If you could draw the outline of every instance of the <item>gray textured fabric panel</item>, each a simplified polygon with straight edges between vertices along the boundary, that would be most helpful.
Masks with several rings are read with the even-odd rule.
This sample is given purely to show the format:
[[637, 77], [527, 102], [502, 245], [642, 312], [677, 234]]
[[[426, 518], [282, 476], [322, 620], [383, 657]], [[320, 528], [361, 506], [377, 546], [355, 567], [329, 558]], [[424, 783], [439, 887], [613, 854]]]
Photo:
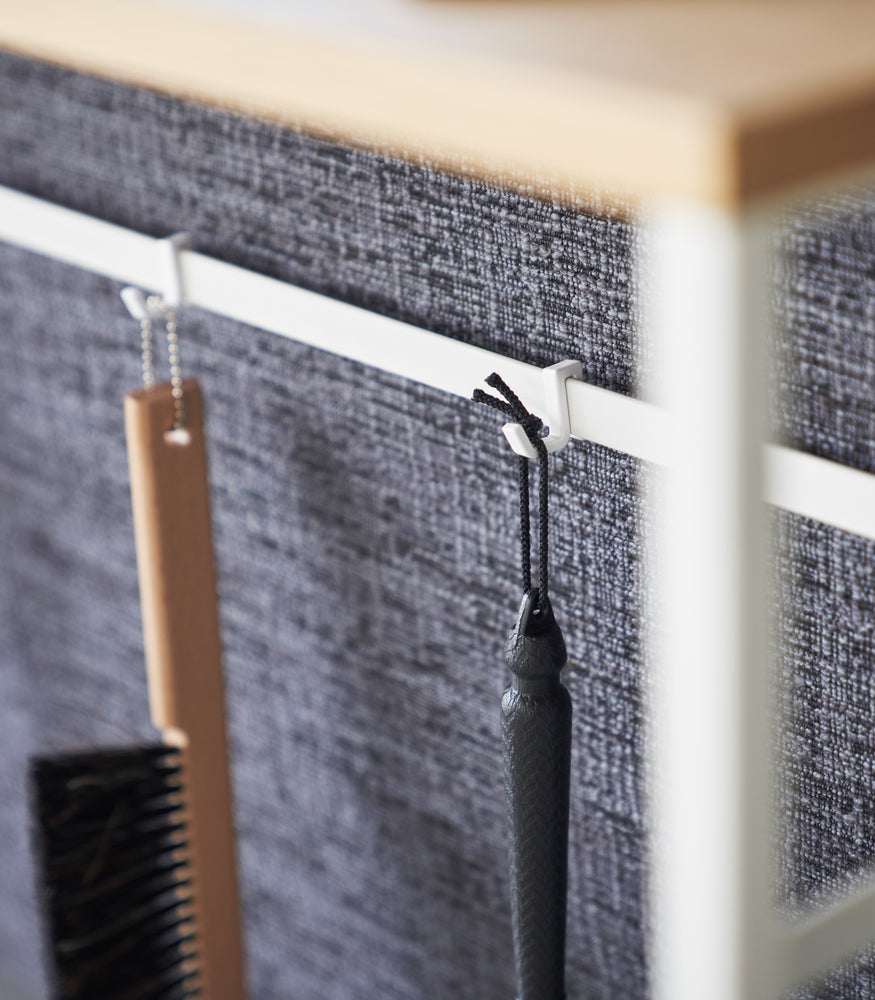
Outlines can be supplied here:
[[634, 376], [630, 339], [630, 228], [627, 222], [577, 214], [561, 206], [252, 121], [0, 54], [0, 117], [3, 146], [0, 182], [158, 236], [187, 228], [202, 252], [448, 335], [539, 364], [580, 357], [587, 381], [628, 392]]
[[[776, 573], [781, 612], [777, 619], [786, 728], [782, 744], [785, 782], [781, 792], [788, 821], [785, 828], [778, 902], [790, 914], [801, 914], [819, 897], [850, 888], [857, 874], [875, 862], [875, 746], [871, 737], [875, 727], [875, 636], [875, 544], [810, 521], [781, 514], [773, 519], [778, 554]], [[775, 436], [805, 451], [875, 472], [875, 206], [870, 192], [856, 191], [802, 211], [789, 220], [782, 235], [777, 280], [778, 332], [773, 373]], [[793, 1000], [871, 1000], [875, 995], [875, 949], [864, 960], [837, 971], [822, 984], [799, 991]]]
[[[499, 444], [493, 417], [283, 343], [212, 321], [200, 331], [215, 346], [198, 360], [190, 322], [184, 337], [190, 370], [201, 372], [219, 429], [213, 463], [247, 918], [255, 996], [428, 996], [447, 991], [503, 996], [511, 989], [496, 731], [502, 642], [515, 610], [513, 465]], [[191, 228], [202, 250], [536, 362], [582, 354], [591, 380], [627, 389], [632, 369], [628, 344], [628, 227], [226, 116], [5, 57], [1, 181], [149, 232]], [[593, 451], [585, 473], [581, 451], [561, 460], [554, 510], [557, 608], [587, 626], [568, 641], [583, 669], [578, 682], [594, 710], [577, 718], [590, 737], [579, 739], [579, 835], [572, 842], [572, 981], [603, 996], [642, 994], [640, 810], [636, 745], [616, 736], [637, 717], [630, 464]], [[107, 372], [106, 338], [131, 338], [112, 290], [87, 284], [72, 298], [75, 329], [60, 327], [38, 375], [7, 374], [26, 398], [41, 384], [85, 395], [118, 400], [121, 389], [95, 385], [92, 370]], [[56, 308], [31, 300], [35, 262], [8, 268], [5, 293], [9, 350], [31, 329], [54, 330]], [[34, 562], [22, 523], [32, 508], [16, 494], [8, 536], [21, 561]], [[591, 478], [594, 518], [583, 548], [570, 529], [580, 521], [581, 483]], [[595, 552], [616, 572], [582, 591], [582, 563]], [[310, 657], [318, 668], [301, 688], [303, 703], [295, 713], [294, 665], [302, 674]], [[22, 622], [42, 619], [53, 602], [39, 591]], [[314, 623], [298, 636], [293, 609], [306, 607]], [[462, 614], [459, 637], [448, 642], [446, 613]], [[50, 431], [26, 453], [42, 455], [59, 437]], [[51, 556], [31, 571], [57, 577]], [[46, 669], [65, 652], [59, 642], [43, 661]], [[403, 444], [379, 445], [384, 426]], [[65, 492], [49, 483], [53, 504]], [[50, 738], [38, 726], [32, 744]], [[113, 525], [128, 534], [119, 510]]]
[[782, 234], [776, 302], [780, 322], [776, 348], [774, 424], [776, 435], [805, 451], [869, 471], [875, 471], [875, 225], [875, 197], [870, 190], [854, 190], [789, 217]]
[[[807, 520], [780, 515], [773, 520], [780, 556], [777, 568], [784, 614], [778, 618], [778, 640], [783, 647], [784, 707], [787, 723], [781, 747], [784, 761], [783, 801], [790, 819], [784, 837], [779, 905], [791, 916], [803, 915], [817, 897], [847, 891], [854, 886], [854, 875], [869, 868], [875, 858], [875, 757], [873, 746], [875, 636], [873, 630], [875, 583], [875, 544]], [[800, 991], [793, 1000], [868, 1000], [875, 995], [875, 949], [864, 962], [839, 971], [821, 986]]]
[[[832, 887], [839, 889], [855, 871], [875, 859], [873, 747], [869, 733], [875, 721], [873, 690], [875, 583], [872, 544], [812, 522], [784, 517], [777, 519], [780, 591], [784, 612], [779, 621], [786, 689], [785, 708], [791, 721], [785, 742], [793, 791], [790, 804], [795, 820], [788, 828], [783, 897], [792, 908]], [[870, 194], [858, 191], [811, 208], [789, 221], [784, 234], [778, 284], [779, 329], [776, 354], [775, 430], [778, 437], [803, 450], [875, 472], [875, 205]]]
[[[199, 373], [205, 385], [245, 909], [253, 997], [506, 997], [512, 993], [497, 706], [503, 684], [502, 647], [518, 598], [513, 460], [502, 446], [492, 414], [305, 348], [204, 315], [188, 314], [183, 339], [188, 370]], [[23, 755], [32, 749], [130, 739], [143, 733], [146, 714], [120, 403], [136, 374], [135, 332], [108, 282], [12, 250], [0, 253], [2, 443], [3, 577], [10, 589], [2, 610], [4, 675], [19, 691], [10, 716], [27, 734], [0, 727], [14, 845], [4, 844], [0, 947], [5, 968], [32, 982], [36, 972], [33, 907], [21, 840]], [[642, 995], [640, 791], [635, 747], [625, 739], [637, 724], [633, 463], [600, 449], [576, 447], [560, 459], [554, 479], [555, 604], [569, 628], [572, 669], [568, 684], [577, 703], [576, 733], [570, 983], [576, 995]], [[581, 588], [584, 564], [610, 568]], [[581, 545], [580, 503], [589, 511]]]
[[[203, 382], [207, 400], [243, 882], [253, 998], [511, 996], [498, 730], [502, 643], [517, 603], [513, 465], [496, 433], [496, 418], [467, 404], [203, 314], [188, 314], [181, 329], [185, 364]], [[629, 226], [253, 122], [0, 55], [0, 182], [157, 235], [187, 227], [205, 252], [535, 363], [581, 356], [588, 381], [627, 392], [634, 382], [629, 270], [635, 235]], [[0, 786], [0, 967], [27, 985], [37, 985], [39, 968], [25, 839], [21, 763], [32, 750], [136, 738], [147, 728], [120, 403], [136, 372], [135, 336], [110, 283], [3, 248], [0, 254]], [[569, 916], [570, 997], [645, 997], [635, 464], [601, 449], [575, 446], [556, 461], [553, 550], [556, 603], [575, 665], [568, 683], [576, 703]], [[784, 672], [790, 680], [787, 801], [791, 818], [781, 902], [794, 907], [874, 857], [871, 729], [871, 545], [783, 515]], [[780, 435], [821, 454], [871, 469], [875, 210], [863, 194], [834, 214], [803, 217], [787, 233], [778, 307], [787, 320], [779, 375], [792, 403], [775, 413]], [[875, 999], [875, 974], [856, 970], [804, 998]]]

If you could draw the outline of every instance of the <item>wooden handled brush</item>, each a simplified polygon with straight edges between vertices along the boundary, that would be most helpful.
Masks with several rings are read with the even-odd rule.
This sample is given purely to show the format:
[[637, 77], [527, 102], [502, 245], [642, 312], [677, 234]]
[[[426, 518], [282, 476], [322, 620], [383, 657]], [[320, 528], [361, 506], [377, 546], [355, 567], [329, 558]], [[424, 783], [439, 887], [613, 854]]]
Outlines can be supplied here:
[[239, 913], [215, 575], [212, 547], [202, 397], [195, 381], [184, 383], [186, 426], [184, 434], [169, 430], [175, 417], [170, 384], [131, 392], [125, 400], [125, 417], [152, 723], [163, 732], [165, 742], [180, 746], [186, 790], [185, 798], [199, 967], [205, 1000], [240, 1000], [244, 995]]
[[59, 1000], [180, 999], [197, 995], [207, 1000], [244, 1000], [243, 971], [218, 621], [200, 391], [195, 381], [184, 383], [185, 430], [171, 430], [177, 411], [170, 384], [134, 391], [124, 402], [151, 712], [165, 745], [36, 759], [31, 768], [55, 997]]

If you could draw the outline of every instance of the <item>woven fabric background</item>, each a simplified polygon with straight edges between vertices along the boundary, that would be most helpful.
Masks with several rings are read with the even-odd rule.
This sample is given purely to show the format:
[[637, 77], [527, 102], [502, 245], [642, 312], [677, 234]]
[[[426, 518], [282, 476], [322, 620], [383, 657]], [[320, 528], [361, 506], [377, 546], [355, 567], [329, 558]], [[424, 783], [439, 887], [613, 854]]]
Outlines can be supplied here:
[[[206, 399], [251, 998], [507, 998], [513, 994], [496, 706], [505, 680], [500, 651], [518, 602], [514, 468], [491, 415], [467, 403], [191, 309], [181, 323], [184, 365], [203, 382]], [[629, 393], [635, 382], [631, 256], [638, 238], [629, 223], [586, 215], [532, 192], [514, 193], [3, 54], [0, 58], [0, 182], [157, 236], [187, 228], [203, 252], [536, 364], [579, 356], [588, 381]], [[132, 741], [149, 733], [120, 404], [137, 373], [136, 335], [111, 282], [12, 249], [0, 248], [0, 917], [0, 970], [35, 991], [41, 982], [22, 776], [26, 754], [49, 748]], [[570, 862], [569, 997], [646, 997], [637, 471], [634, 461], [594, 446], [574, 445], [556, 459], [552, 490], [554, 599], [573, 662], [567, 682], [576, 706]], [[789, 679], [788, 843], [779, 903], [795, 908], [875, 856], [871, 694], [873, 546], [782, 515], [783, 669]], [[871, 467], [875, 209], [862, 194], [831, 213], [800, 218], [785, 234], [779, 305], [785, 326], [778, 376], [792, 405], [775, 412], [777, 432], [811, 451]], [[875, 973], [856, 968], [804, 997], [873, 1000]]]

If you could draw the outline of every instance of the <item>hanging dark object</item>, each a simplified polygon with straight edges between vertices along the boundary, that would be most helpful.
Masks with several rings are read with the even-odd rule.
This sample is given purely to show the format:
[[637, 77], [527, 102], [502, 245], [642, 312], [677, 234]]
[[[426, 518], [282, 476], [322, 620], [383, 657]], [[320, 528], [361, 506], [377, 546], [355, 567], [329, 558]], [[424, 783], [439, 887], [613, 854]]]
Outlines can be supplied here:
[[568, 692], [559, 680], [567, 659], [564, 639], [552, 611], [548, 591], [548, 453], [540, 436], [543, 422], [528, 410], [495, 372], [485, 381], [505, 398], [500, 399], [475, 389], [473, 400], [491, 405], [522, 426], [539, 456], [539, 544], [538, 587], [532, 587], [530, 545], [529, 460], [519, 458], [522, 574], [524, 593], [515, 625], [506, 643], [505, 659], [513, 678], [502, 699], [502, 739], [507, 819], [511, 904], [518, 1000], [564, 1000], [570, 758], [572, 706]]

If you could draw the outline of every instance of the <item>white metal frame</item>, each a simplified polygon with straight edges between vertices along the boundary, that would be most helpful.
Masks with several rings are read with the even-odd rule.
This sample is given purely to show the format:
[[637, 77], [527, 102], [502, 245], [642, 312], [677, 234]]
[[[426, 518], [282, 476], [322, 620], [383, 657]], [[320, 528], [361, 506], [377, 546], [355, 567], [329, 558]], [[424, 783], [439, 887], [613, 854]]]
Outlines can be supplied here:
[[653, 389], [670, 418], [671, 467], [650, 486], [656, 539], [651, 541], [651, 593], [657, 595], [651, 641], [652, 858], [653, 980], [655, 1000], [777, 1000], [789, 988], [822, 976], [875, 940], [875, 872], [868, 873], [866, 885], [797, 926], [781, 919], [771, 906], [772, 783], [775, 779], [771, 711], [774, 696], [769, 661], [768, 603], [765, 585], [768, 553], [763, 500], [872, 538], [861, 487], [873, 476], [771, 445], [765, 447], [769, 269], [766, 208], [739, 213], [685, 202], [657, 205], [653, 214], [649, 284], [654, 298], [644, 328], [656, 344], [662, 378]]
[[659, 484], [652, 591], [664, 595], [652, 643], [652, 728], [654, 993], [657, 1000], [763, 1000], [774, 995], [777, 978], [770, 900], [768, 676], [762, 457], [765, 385], [766, 297], [763, 291], [765, 231], [757, 219], [694, 204], [659, 205], [653, 215], [651, 273], [653, 297], [648, 333], [662, 346], [657, 355], [663, 376], [656, 389], [672, 420], [675, 459]]
[[[667, 525], [656, 540], [652, 592], [662, 597], [655, 607], [652, 740], [655, 830], [653, 846], [654, 983], [657, 1000], [773, 1000], [788, 986], [824, 971], [875, 938], [875, 872], [868, 886], [800, 927], [785, 927], [769, 907], [769, 698], [763, 500], [875, 540], [875, 476], [763, 442], [766, 317], [764, 227], [760, 216], [682, 203], [655, 206], [647, 332], [661, 347], [664, 374], [656, 405], [569, 380], [568, 401], [571, 434], [644, 459], [668, 471], [652, 483], [654, 522]], [[542, 370], [303, 290], [184, 249], [178, 257], [185, 302], [465, 398], [487, 373], [497, 371], [536, 413], [544, 410]], [[0, 187], [0, 240], [160, 294], [166, 291], [167, 257], [154, 239]]]

